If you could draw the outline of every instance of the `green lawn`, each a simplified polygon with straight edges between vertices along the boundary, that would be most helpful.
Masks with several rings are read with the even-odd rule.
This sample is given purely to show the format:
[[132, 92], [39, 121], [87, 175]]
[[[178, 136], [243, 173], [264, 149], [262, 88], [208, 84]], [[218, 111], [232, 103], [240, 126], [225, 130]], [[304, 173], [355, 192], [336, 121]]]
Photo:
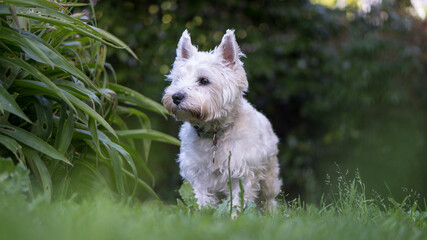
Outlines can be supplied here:
[[282, 201], [274, 215], [262, 215], [255, 208], [250, 206], [235, 220], [231, 219], [225, 203], [216, 209], [195, 210], [192, 206], [191, 199], [185, 189], [180, 191], [186, 205], [181, 202], [177, 205], [166, 205], [159, 201], [130, 204], [116, 201], [102, 195], [77, 202], [73, 200], [54, 201], [50, 203], [41, 197], [29, 203], [22, 195], [1, 194], [0, 203], [0, 239], [115, 239], [245, 239], [427, 239], [427, 213], [424, 206], [420, 208], [415, 200], [409, 198], [400, 203], [391, 200], [378, 200], [366, 199], [365, 195], [356, 180], [340, 185], [329, 204], [321, 203], [321, 207], [301, 203], [296, 200], [286, 202]]

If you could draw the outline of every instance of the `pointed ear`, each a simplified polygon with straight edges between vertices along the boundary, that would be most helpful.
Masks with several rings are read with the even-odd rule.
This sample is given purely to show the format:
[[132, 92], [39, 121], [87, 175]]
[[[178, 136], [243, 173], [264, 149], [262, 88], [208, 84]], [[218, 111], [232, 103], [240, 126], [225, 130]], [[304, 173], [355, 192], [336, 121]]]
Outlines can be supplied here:
[[187, 30], [185, 30], [182, 35], [178, 43], [177, 54], [177, 58], [185, 59], [189, 59], [192, 56], [197, 52], [197, 48], [191, 44], [191, 39], [189, 34]]
[[229, 29], [223, 37], [221, 42], [216, 51], [218, 52], [219, 56], [221, 56], [226, 64], [231, 67], [234, 66], [239, 59], [240, 50], [235, 38], [234, 31]]

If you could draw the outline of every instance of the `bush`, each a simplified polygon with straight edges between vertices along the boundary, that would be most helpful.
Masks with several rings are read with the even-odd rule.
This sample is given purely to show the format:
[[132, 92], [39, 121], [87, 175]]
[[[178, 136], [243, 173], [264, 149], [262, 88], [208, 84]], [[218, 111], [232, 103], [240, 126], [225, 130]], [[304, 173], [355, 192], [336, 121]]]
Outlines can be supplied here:
[[[100, 191], [106, 187], [110, 187], [110, 194], [122, 197], [134, 196], [139, 185], [154, 197], [158, 197], [146, 181], [153, 177], [146, 163], [149, 157], [151, 140], [160, 141], [180, 145], [178, 140], [165, 134], [151, 129], [150, 120], [143, 111], [149, 110], [165, 117], [166, 111], [160, 104], [118, 83], [112, 66], [106, 60], [107, 46], [126, 50], [130, 56], [136, 57], [133, 51], [117, 38], [104, 30], [96, 27], [96, 20], [88, 17], [87, 9], [94, 10], [92, 5], [68, 2], [5, 0], [0, 6], [0, 147], [0, 156], [11, 159], [17, 164], [31, 170], [33, 183], [30, 189], [33, 196], [38, 188], [50, 199], [52, 195], [56, 197], [69, 197], [76, 192], [84, 194], [86, 189]], [[136, 130], [129, 130], [124, 120], [131, 117], [137, 120]], [[137, 144], [141, 146], [144, 155], [140, 156], [135, 150]], [[143, 141], [135, 142], [139, 138]]]

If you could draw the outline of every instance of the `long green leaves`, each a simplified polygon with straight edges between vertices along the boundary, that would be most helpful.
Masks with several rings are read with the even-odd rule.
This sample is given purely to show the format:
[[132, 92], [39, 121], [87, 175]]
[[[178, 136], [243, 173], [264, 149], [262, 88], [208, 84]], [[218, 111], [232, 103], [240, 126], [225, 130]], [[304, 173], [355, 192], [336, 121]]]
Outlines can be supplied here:
[[15, 101], [12, 96], [8, 93], [0, 83], [0, 113], [1, 111], [3, 114], [3, 110], [10, 112], [14, 114], [31, 123], [31, 121], [25, 114], [21, 109], [17, 103]]
[[[48, 8], [45, 6], [41, 7], [37, 7], [38, 4], [31, 4], [31, 1], [21, 1], [23, 5], [27, 6], [29, 5], [31, 7], [26, 7], [22, 6], [16, 7], [16, 15], [24, 17], [34, 19], [39, 21], [48, 23], [54, 25], [71, 29], [76, 32], [83, 35], [90, 37], [112, 47], [121, 48], [125, 49], [133, 56], [137, 58], [133, 51], [125, 44], [117, 38], [111, 34], [105, 31], [95, 27], [88, 25], [83, 22], [68, 15], [62, 13], [56, 10], [57, 9]], [[0, 7], [0, 15], [9, 15], [11, 14], [8, 8], [4, 5]], [[5, 3], [21, 2], [19, 1], [15, 1], [3, 0], [4, 4]]]
[[[157, 198], [156, 194], [148, 184], [141, 179], [142, 174], [155, 181], [146, 163], [149, 158], [149, 149], [152, 141], [156, 141], [179, 145], [179, 141], [171, 136], [151, 129], [150, 120], [143, 110], [149, 110], [166, 117], [167, 111], [158, 103], [129, 88], [109, 82], [109, 75], [105, 69], [114, 74], [111, 65], [106, 62], [106, 46], [124, 49], [136, 58], [132, 50], [119, 39], [107, 32], [79, 19], [80, 14], [72, 15], [69, 7], [83, 7], [87, 4], [37, 0], [0, 0], [0, 145], [2, 153], [21, 162], [30, 169], [37, 184], [31, 184], [42, 191], [50, 198], [58, 194], [61, 198], [71, 195], [73, 182], [78, 182], [81, 170], [94, 177], [87, 178], [108, 185], [112, 194], [120, 197], [133, 196], [138, 192], [138, 186]], [[137, 130], [129, 130], [126, 118], [132, 117], [140, 125]], [[135, 139], [143, 139], [143, 148], [136, 149]]]
[[68, 164], [71, 164], [69, 160], [66, 158], [54, 148], [41, 139], [34, 135], [20, 128], [13, 126], [0, 124], [0, 133], [7, 135], [21, 143], [38, 151], [45, 154], [50, 157], [64, 162]]
[[71, 103], [69, 99], [65, 96], [63, 92], [59, 90], [59, 88], [48, 78], [37, 69], [30, 64], [20, 58], [7, 56], [0, 56], [0, 61], [1, 61], [17, 66], [21, 67], [24, 70], [33, 75], [33, 77], [39, 80], [48, 86], [48, 87], [52, 92], [52, 93], [56, 95], [66, 102], [70, 107], [74, 109], [74, 107]]
[[[66, 95], [68, 101], [72, 103], [74, 109], [74, 106], [78, 108], [87, 114], [94, 119], [100, 122], [101, 125], [103, 126], [111, 133], [117, 138], [115, 131], [105, 119], [101, 116], [93, 109], [76, 97], [69, 93], [60, 89], [57, 91], [63, 92], [64, 95]], [[31, 92], [34, 94], [44, 93], [47, 94], [55, 95], [55, 92], [43, 83], [35, 81], [25, 80], [15, 80], [15, 86], [20, 87], [24, 87], [25, 93], [27, 94], [32, 93], [28, 91], [34, 90]]]
[[135, 130], [120, 130], [116, 131], [117, 134], [122, 137], [130, 138], [134, 138], [151, 139], [151, 140], [163, 142], [179, 146], [181, 142], [177, 139], [169, 135], [165, 134], [164, 133], [149, 129], [137, 129]]
[[110, 83], [110, 88], [115, 91], [122, 94], [119, 95], [119, 99], [123, 101], [123, 102], [127, 102], [135, 105], [142, 108], [146, 108], [147, 109], [161, 114], [166, 117], [167, 111], [163, 106], [156, 102], [131, 89], [117, 84]]

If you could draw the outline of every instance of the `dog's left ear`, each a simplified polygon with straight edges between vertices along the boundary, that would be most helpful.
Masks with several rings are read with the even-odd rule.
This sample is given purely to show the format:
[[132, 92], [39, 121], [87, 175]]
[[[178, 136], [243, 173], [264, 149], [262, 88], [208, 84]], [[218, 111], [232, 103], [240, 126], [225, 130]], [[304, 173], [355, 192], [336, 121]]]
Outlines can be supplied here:
[[234, 34], [234, 30], [232, 30], [228, 29], [223, 37], [221, 42], [219, 46], [217, 48], [215, 52], [221, 56], [228, 66], [233, 67], [234, 67], [237, 62], [238, 62], [239, 58], [240, 51]]
[[178, 47], [176, 51], [177, 53], [177, 58], [180, 59], [188, 59], [192, 56], [197, 52], [197, 48], [196, 47], [192, 45], [190, 36], [187, 30], [185, 30], [182, 35], [178, 43]]

